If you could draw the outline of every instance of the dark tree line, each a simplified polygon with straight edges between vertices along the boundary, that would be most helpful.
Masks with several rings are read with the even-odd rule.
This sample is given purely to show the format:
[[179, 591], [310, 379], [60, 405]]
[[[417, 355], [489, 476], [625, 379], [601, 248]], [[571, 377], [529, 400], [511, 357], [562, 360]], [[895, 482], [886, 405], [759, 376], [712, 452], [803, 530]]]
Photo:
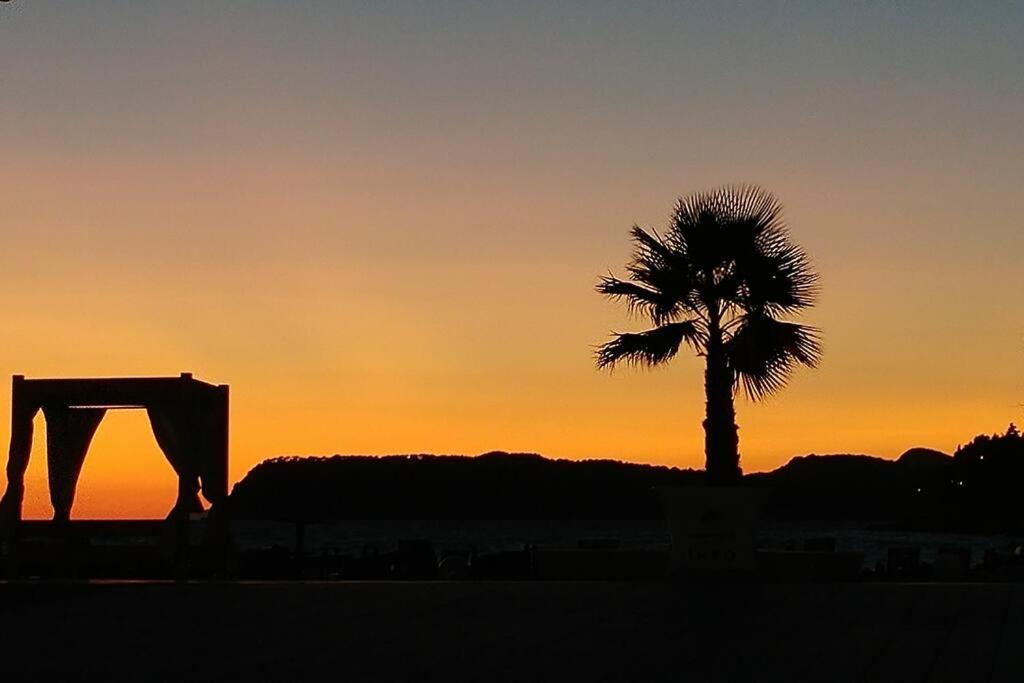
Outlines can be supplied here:
[[234, 487], [229, 501], [235, 517], [286, 519], [654, 519], [661, 517], [660, 503], [654, 492], [656, 487], [688, 485], [703, 481], [703, 472], [597, 460], [579, 462], [546, 459], [538, 455], [495, 452], [476, 457], [419, 455], [375, 457], [353, 456], [275, 458], [259, 464]]
[[[658, 488], [703, 485], [705, 472], [603, 460], [575, 461], [546, 459], [538, 455], [495, 452], [476, 457], [419, 455], [378, 457], [352, 456], [274, 458], [257, 465], [234, 487], [229, 507], [234, 517], [291, 520], [404, 519], [659, 519], [663, 515]], [[844, 519], [922, 528], [977, 530], [1023, 530], [1024, 438], [1012, 424], [1005, 434], [979, 436], [950, 455], [927, 449], [910, 449], [896, 461], [861, 455], [800, 456], [772, 472], [745, 475], [743, 485], [760, 489], [765, 515], [776, 519]]]

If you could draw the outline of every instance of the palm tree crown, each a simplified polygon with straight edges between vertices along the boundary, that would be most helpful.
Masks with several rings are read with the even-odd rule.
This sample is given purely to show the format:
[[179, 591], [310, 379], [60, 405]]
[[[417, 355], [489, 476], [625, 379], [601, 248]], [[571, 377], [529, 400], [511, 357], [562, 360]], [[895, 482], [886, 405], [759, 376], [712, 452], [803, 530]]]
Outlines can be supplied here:
[[818, 279], [804, 251], [790, 241], [778, 200], [757, 186], [739, 186], [692, 194], [678, 199], [666, 233], [632, 227], [633, 254], [624, 280], [610, 275], [601, 279], [596, 290], [613, 299], [626, 301], [631, 312], [649, 319], [654, 328], [638, 333], [617, 333], [597, 350], [597, 366], [608, 369], [620, 363], [653, 367], [672, 359], [684, 342], [705, 358], [707, 409], [705, 449], [709, 479], [724, 484], [740, 476], [733, 396], [739, 385], [750, 399], [761, 400], [782, 388], [797, 364], [816, 367], [822, 353], [818, 329], [784, 319], [813, 305], [818, 292]]

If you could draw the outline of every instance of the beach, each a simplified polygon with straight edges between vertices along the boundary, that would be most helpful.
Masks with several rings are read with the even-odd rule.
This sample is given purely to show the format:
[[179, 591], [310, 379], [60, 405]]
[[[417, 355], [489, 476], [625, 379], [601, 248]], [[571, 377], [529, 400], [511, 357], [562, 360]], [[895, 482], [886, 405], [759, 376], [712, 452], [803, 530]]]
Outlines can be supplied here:
[[939, 681], [1018, 681], [1024, 679], [1024, 585], [881, 583], [691, 587], [666, 582], [525, 582], [23, 583], [0, 585], [0, 631], [3, 635], [2, 680], [377, 681]]

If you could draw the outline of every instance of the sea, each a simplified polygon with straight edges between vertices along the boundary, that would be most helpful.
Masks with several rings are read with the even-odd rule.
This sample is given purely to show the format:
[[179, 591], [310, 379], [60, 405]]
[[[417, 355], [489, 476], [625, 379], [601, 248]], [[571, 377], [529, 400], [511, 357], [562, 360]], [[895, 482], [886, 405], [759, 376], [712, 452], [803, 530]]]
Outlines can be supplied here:
[[[650, 520], [351, 520], [303, 524], [301, 529], [302, 543], [307, 554], [333, 554], [359, 556], [368, 552], [386, 553], [395, 550], [402, 541], [429, 541], [439, 555], [472, 552], [477, 554], [521, 550], [527, 545], [542, 549], [568, 549], [584, 547], [603, 547], [627, 550], [667, 550], [672, 542], [665, 521]], [[1024, 535], [947, 533], [880, 529], [858, 522], [776, 522], [762, 525], [757, 532], [758, 548], [799, 551], [809, 541], [834, 538], [835, 550], [862, 553], [865, 568], [871, 569], [885, 562], [890, 548], [918, 548], [922, 562], [933, 562], [941, 548], [959, 548], [969, 551], [972, 565], [981, 562], [987, 549], [1020, 554], [1024, 549]], [[261, 521], [233, 521], [232, 534], [236, 549], [295, 549], [299, 538], [299, 527], [294, 523]]]

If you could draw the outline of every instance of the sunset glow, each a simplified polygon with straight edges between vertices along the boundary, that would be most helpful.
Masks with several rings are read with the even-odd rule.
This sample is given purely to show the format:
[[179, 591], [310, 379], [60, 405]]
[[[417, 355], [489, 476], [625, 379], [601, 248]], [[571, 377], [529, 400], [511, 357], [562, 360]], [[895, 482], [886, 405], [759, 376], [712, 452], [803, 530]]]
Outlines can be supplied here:
[[[1024, 323], [1021, 319], [1024, 116], [1020, 6], [931, 10], [929, 4], [857, 5], [835, 15], [805, 7], [693, 9], [671, 3], [580, 3], [575, 9], [449, 2], [404, 8], [310, 2], [222, 5], [145, 2], [47, 3], [15, 0], [0, 7], [0, 292], [4, 318], [0, 364], [0, 444], [9, 439], [10, 377], [175, 376], [184, 371], [231, 388], [231, 482], [273, 455], [529, 452], [564, 458], [610, 458], [694, 468], [703, 466], [703, 365], [685, 352], [666, 369], [597, 372], [592, 351], [608, 334], [644, 326], [593, 292], [599, 275], [623, 272], [633, 223], [661, 229], [677, 195], [729, 182], [757, 182], [783, 202], [793, 239], [806, 249], [822, 277], [822, 301], [801, 320], [823, 329], [825, 352], [820, 370], [798, 372], [788, 388], [765, 403], [737, 402], [744, 470], [773, 469], [799, 453], [857, 452], [892, 457], [918, 444], [943, 450], [1021, 419], [1024, 396]], [[175, 500], [175, 478], [154, 441], [143, 411], [108, 414], [85, 462], [74, 517], [163, 517]], [[26, 484], [25, 517], [48, 517], [43, 419], [36, 416], [36, 440]], [[743, 37], [766, 31], [777, 39], [749, 43]]]

